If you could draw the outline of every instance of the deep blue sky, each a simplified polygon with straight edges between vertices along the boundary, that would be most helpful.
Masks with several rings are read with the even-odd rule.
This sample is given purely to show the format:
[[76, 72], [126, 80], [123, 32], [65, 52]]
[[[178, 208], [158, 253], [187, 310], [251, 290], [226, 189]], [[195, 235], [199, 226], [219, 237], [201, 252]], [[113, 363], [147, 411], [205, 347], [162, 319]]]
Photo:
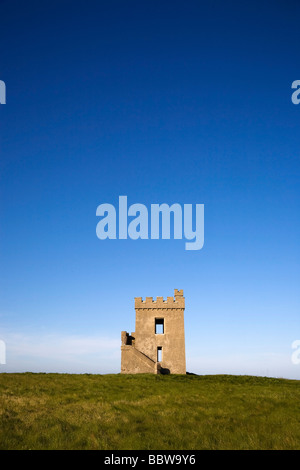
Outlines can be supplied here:
[[[299, 78], [300, 8], [296, 1], [209, 1], [42, 1], [0, 1], [1, 31], [0, 80], [4, 80], [7, 88], [7, 105], [0, 105], [0, 214], [1, 218], [0, 247], [1, 278], [0, 337], [7, 344], [7, 363], [0, 371], [120, 372], [120, 330], [134, 331], [134, 296], [172, 296], [174, 288], [184, 289], [186, 300], [185, 326], [188, 370], [199, 373], [246, 373], [300, 378], [300, 365], [291, 364], [292, 342], [300, 338], [299, 311], [299, 207], [300, 107], [291, 103], [291, 83]], [[96, 236], [96, 207], [105, 202], [117, 205], [119, 195], [127, 195], [129, 203], [205, 204], [205, 245], [201, 251], [184, 251], [184, 240], [99, 240]]]

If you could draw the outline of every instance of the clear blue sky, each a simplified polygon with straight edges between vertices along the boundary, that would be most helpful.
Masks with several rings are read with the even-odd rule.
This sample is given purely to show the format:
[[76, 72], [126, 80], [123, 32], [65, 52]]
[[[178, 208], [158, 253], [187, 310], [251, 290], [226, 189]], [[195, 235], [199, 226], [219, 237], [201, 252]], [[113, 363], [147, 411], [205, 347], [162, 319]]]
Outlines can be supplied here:
[[[7, 345], [7, 365], [0, 365], [0, 371], [120, 372], [120, 330], [134, 331], [134, 296], [172, 296], [174, 288], [183, 289], [186, 299], [185, 325], [186, 331], [187, 370], [201, 374], [234, 373], [300, 378], [300, 366], [291, 363], [292, 342], [300, 338], [299, 305], [299, 244], [300, 236], [299, 207], [300, 107], [291, 102], [291, 83], [300, 78], [299, 55], [300, 34], [299, 19], [300, 7], [297, 1], [211, 1], [56, 1], [0, 1], [1, 31], [0, 80], [4, 80], [7, 88], [7, 105], [0, 105], [0, 264], [1, 268], [0, 337]], [[102, 203], [117, 204], [119, 195], [127, 195], [129, 203], [205, 204], [205, 245], [201, 251], [185, 251], [184, 240], [99, 240], [96, 236], [96, 207]]]

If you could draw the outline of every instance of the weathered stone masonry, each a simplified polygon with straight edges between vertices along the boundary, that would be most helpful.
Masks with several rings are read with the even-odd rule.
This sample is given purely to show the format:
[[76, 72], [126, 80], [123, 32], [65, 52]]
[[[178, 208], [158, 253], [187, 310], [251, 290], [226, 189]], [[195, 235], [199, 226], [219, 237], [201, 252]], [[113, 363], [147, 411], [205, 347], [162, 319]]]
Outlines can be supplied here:
[[167, 300], [163, 300], [163, 297], [158, 297], [154, 301], [152, 297], [148, 297], [143, 301], [141, 297], [135, 298], [136, 321], [135, 332], [130, 334], [125, 331], [121, 331], [121, 373], [127, 374], [144, 373], [165, 374], [169, 373], [176, 374], [186, 374], [185, 343], [184, 322], [185, 299], [183, 296], [183, 290], [179, 290], [175, 289], [174, 297], [167, 297]]

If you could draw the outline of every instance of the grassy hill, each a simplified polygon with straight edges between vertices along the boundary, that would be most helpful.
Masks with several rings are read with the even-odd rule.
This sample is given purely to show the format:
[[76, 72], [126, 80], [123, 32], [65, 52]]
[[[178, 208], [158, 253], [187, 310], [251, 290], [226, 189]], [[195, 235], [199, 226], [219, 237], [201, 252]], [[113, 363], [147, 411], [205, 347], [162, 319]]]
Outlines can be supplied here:
[[199, 376], [106, 375], [34, 374], [5, 374], [0, 374], [0, 449], [106, 449], [110, 450], [139, 449], [159, 450], [218, 449], [300, 449], [300, 381], [244, 376]]

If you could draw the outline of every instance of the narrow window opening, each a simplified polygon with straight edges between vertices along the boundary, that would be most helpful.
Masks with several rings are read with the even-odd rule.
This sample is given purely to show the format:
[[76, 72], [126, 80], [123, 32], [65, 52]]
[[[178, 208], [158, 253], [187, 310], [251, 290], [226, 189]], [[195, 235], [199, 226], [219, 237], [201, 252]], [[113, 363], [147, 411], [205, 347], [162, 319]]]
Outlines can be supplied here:
[[164, 334], [164, 319], [155, 319], [155, 334]]
[[157, 347], [157, 362], [161, 362], [162, 360], [162, 347]]

